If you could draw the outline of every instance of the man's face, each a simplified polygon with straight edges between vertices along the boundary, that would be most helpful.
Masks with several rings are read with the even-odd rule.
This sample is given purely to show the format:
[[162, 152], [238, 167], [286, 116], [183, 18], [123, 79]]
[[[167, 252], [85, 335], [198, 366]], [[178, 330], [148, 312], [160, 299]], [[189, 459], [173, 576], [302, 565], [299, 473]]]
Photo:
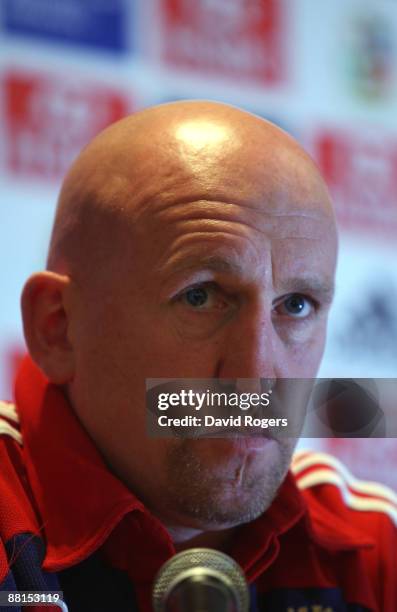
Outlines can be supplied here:
[[[145, 378], [215, 378], [233, 380], [238, 389], [256, 391], [258, 378], [309, 378], [315, 376], [322, 355], [335, 266], [336, 241], [332, 220], [321, 200], [327, 197], [305, 158], [280, 158], [281, 175], [261, 153], [245, 151], [247, 167], [242, 168], [238, 151], [209, 164], [203, 156], [182, 156], [171, 177], [156, 168], [144, 170], [157, 181], [156, 197], [127, 216], [111, 258], [103, 271], [94, 270], [89, 282], [79, 287], [78, 314], [71, 331], [76, 347], [76, 375], [70, 391], [77, 414], [111, 467], [151, 509], [168, 523], [211, 528], [238, 524], [253, 519], [268, 507], [287, 470], [295, 443], [290, 438], [247, 443], [247, 438], [203, 439], [149, 438], [146, 431]], [[280, 181], [288, 166], [291, 171]], [[167, 189], [161, 187], [167, 175]], [[254, 379], [248, 389], [246, 379]]]

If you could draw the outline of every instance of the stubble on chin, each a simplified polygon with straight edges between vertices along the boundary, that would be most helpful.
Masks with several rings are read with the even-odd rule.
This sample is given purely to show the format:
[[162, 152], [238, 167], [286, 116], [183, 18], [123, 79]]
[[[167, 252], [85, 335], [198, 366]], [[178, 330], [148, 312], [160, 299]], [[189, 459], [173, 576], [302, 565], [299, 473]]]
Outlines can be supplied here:
[[[197, 445], [200, 441], [187, 439], [179, 441], [168, 449], [166, 460], [168, 507], [194, 526], [200, 525], [215, 529], [236, 526], [253, 520], [262, 514], [271, 504], [289, 468], [294, 445], [289, 439], [285, 438], [277, 441], [277, 446], [271, 454], [271, 462], [263, 464], [257, 457], [238, 457], [229, 464], [223, 465], [221, 459], [218, 465], [209, 463], [198, 451]], [[217, 444], [217, 440], [211, 442]]]

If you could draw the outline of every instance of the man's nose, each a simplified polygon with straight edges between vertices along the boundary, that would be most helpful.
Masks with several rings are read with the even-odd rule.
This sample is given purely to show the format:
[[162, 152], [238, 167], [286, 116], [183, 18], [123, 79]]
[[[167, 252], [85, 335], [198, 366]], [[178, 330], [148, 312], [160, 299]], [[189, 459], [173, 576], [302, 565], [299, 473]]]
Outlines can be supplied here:
[[226, 385], [232, 384], [239, 392], [261, 393], [261, 379], [268, 379], [272, 380], [276, 378], [278, 354], [278, 346], [276, 334], [272, 323], [271, 316], [259, 311], [247, 315], [244, 320], [240, 319], [233, 322], [226, 331], [219, 359], [217, 377]]

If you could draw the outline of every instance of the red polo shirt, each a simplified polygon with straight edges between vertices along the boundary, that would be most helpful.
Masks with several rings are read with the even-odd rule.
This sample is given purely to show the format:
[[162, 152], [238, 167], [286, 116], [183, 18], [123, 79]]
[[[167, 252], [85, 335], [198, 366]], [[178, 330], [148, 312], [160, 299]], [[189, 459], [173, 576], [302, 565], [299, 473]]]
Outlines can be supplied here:
[[[161, 565], [176, 552], [166, 528], [106, 467], [98, 451], [78, 421], [60, 389], [50, 384], [28, 357], [23, 363], [16, 385], [16, 414], [10, 405], [0, 413], [0, 460], [3, 467], [0, 477], [0, 536], [4, 543], [17, 533], [30, 532], [44, 539], [46, 547], [43, 570], [55, 572], [76, 565], [99, 549], [109, 564], [125, 571], [133, 582], [140, 610], [151, 611], [150, 596], [153, 579]], [[262, 516], [238, 530], [229, 552], [242, 567], [249, 582], [257, 585], [258, 610], [295, 610], [296, 593], [310, 591], [313, 610], [327, 610], [323, 603], [337, 591], [344, 602], [358, 606], [342, 609], [397, 611], [396, 560], [397, 540], [394, 520], [397, 516], [397, 499], [386, 487], [363, 485], [353, 480], [336, 459], [323, 455], [299, 453], [293, 465], [294, 476], [289, 473], [271, 506]], [[9, 568], [9, 560], [0, 544], [0, 585]], [[267, 607], [266, 601], [286, 602], [285, 607]], [[19, 424], [22, 439], [18, 438]]]

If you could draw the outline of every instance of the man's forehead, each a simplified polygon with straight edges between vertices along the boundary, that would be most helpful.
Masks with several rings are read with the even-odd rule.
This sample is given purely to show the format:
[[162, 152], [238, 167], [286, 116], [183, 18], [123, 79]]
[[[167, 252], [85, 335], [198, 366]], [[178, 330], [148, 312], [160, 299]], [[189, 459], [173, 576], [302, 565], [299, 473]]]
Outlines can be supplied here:
[[336, 259], [337, 238], [333, 219], [318, 209], [311, 212], [297, 210], [281, 214], [264, 214], [251, 216], [244, 208], [238, 208], [239, 214], [224, 215], [218, 212], [220, 204], [213, 203], [216, 212], [209, 213], [209, 203], [207, 202], [200, 215], [194, 215], [190, 209], [190, 216], [182, 216], [182, 221], [175, 215], [157, 226], [162, 228], [151, 247], [153, 257], [157, 262], [156, 268], [171, 273], [175, 270], [185, 271], [202, 266], [211, 271], [232, 275], [241, 275], [247, 265], [253, 268], [272, 268], [276, 271], [282, 271], [283, 265], [291, 270], [299, 267], [321, 265], [328, 261], [330, 270]]
[[[322, 211], [330, 215], [330, 204], [326, 189], [313, 164], [297, 143], [275, 126], [247, 113], [219, 105], [194, 103], [155, 109], [112, 126], [83, 151], [68, 176], [61, 194], [53, 235], [52, 245], [58, 245], [60, 237], [66, 243], [79, 229], [84, 235], [96, 233], [95, 227], [108, 226], [110, 217], [106, 212], [132, 229], [131, 237], [166, 230], [191, 215], [201, 215], [206, 206], [210, 217], [220, 220], [246, 223], [258, 227], [269, 222], [254, 217], [265, 212], [274, 212], [273, 227], [265, 227], [266, 231], [282, 231], [288, 233], [290, 227], [299, 220], [295, 213], [312, 215]], [[276, 220], [277, 213], [283, 213], [283, 219]]]
[[132, 132], [115, 129], [117, 137], [111, 132], [93, 147], [92, 157], [100, 159], [104, 167], [87, 178], [92, 181], [92, 175], [102, 180], [101, 191], [108, 194], [110, 184], [116, 198], [118, 186], [127, 180], [131, 189], [119, 195], [124, 199], [127, 195], [129, 209], [138, 215], [164, 206], [201, 199], [231, 201], [247, 205], [261, 206], [265, 197], [267, 206], [282, 205], [283, 200], [288, 200], [293, 189], [297, 201], [301, 205], [307, 200], [316, 200], [317, 192], [324, 198], [324, 185], [312, 161], [293, 139], [273, 125], [249, 114], [233, 109], [231, 115], [207, 109], [203, 116], [199, 106], [196, 118], [192, 112], [194, 105], [187, 116], [173, 116], [170, 124], [163, 125], [161, 113], [146, 122], [146, 130], [143, 138], [142, 128]]
[[280, 208], [256, 205], [255, 201], [235, 202], [200, 200], [195, 202], [173, 201], [151, 209], [149, 224], [141, 223], [147, 230], [141, 232], [141, 238], [151, 236], [150, 257], [155, 269], [169, 276], [178, 273], [203, 270], [242, 278], [259, 274], [276, 274], [278, 282], [283, 282], [287, 267], [292, 275], [301, 267], [322, 267], [331, 280], [324, 281], [321, 276], [310, 284], [319, 286], [324, 282], [328, 286], [323, 290], [332, 295], [332, 283], [336, 254], [336, 236], [333, 217], [323, 205], [309, 202], [303, 207], [292, 202]]
[[148, 234], [155, 240], [152, 248], [160, 254], [159, 259], [177, 265], [187, 259], [187, 263], [182, 265], [188, 266], [191, 258], [189, 254], [196, 250], [208, 249], [217, 252], [224, 247], [230, 252], [236, 251], [237, 266], [242, 251], [245, 257], [250, 257], [259, 262], [262, 252], [269, 250], [270, 244], [279, 241], [297, 240], [317, 242], [320, 249], [325, 240], [332, 242], [335, 235], [334, 220], [323, 207], [313, 204], [307, 208], [302, 208], [291, 203], [289, 208], [279, 211], [269, 210], [266, 204], [261, 206], [249, 201], [241, 203], [200, 200], [196, 202], [179, 202], [152, 208], [146, 218], [136, 222], [141, 229], [140, 236], [143, 241]]

